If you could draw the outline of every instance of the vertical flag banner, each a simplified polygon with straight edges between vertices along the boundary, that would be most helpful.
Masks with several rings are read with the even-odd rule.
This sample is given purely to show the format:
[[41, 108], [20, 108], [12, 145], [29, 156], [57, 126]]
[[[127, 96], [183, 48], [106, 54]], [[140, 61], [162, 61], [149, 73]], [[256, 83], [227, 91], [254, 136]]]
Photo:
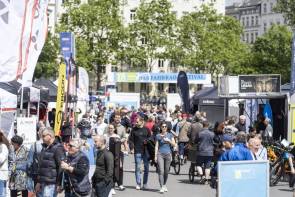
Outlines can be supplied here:
[[47, 37], [48, 21], [47, 11], [48, 5], [48, 0], [38, 0], [35, 7], [34, 17], [33, 19], [31, 33], [30, 39], [28, 44], [24, 60], [24, 63], [22, 68], [24, 72], [23, 75], [22, 79], [23, 83], [23, 86], [27, 86], [26, 83], [31, 84], [35, 68], [40, 54], [45, 43], [46, 37]]
[[[0, 51], [0, 81], [5, 82], [14, 80], [20, 77], [29, 66], [30, 70], [28, 73], [33, 73], [39, 55], [45, 41], [45, 31], [47, 31], [47, 10], [48, 0], [0, 0], [0, 44], [1, 42]], [[34, 66], [31, 69], [30, 66]]]
[[295, 34], [294, 34], [292, 42], [292, 54], [291, 58], [292, 56], [291, 63], [291, 84], [290, 82], [291, 86], [290, 89], [291, 97], [292, 95], [295, 91]]
[[87, 71], [84, 68], [80, 67], [79, 68], [79, 76], [77, 92], [78, 100], [81, 101], [88, 101], [89, 99], [89, 94], [88, 96], [89, 88], [88, 90], [89, 84], [89, 79]]
[[188, 79], [186, 73], [184, 71], [180, 71], [177, 78], [177, 85], [181, 99], [182, 99], [183, 108], [182, 109], [183, 112], [188, 113], [190, 112], [189, 92], [189, 88]]
[[66, 66], [65, 64], [61, 64], [59, 68], [58, 88], [57, 97], [56, 108], [55, 123], [54, 127], [55, 135], [58, 136], [60, 135], [60, 130], [62, 123], [63, 106], [64, 102], [65, 91], [66, 73]]
[[273, 122], [272, 109], [270, 104], [268, 100], [264, 106], [264, 110], [263, 113], [265, 117], [266, 118], [270, 119], [270, 124], [273, 125]]

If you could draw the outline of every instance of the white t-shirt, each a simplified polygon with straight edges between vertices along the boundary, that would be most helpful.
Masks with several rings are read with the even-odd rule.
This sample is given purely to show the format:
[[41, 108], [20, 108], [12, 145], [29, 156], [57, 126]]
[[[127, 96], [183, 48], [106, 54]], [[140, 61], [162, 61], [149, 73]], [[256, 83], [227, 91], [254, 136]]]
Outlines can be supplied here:
[[93, 132], [98, 135], [103, 135], [105, 133], [106, 129], [106, 128], [108, 125], [107, 124], [103, 122], [104, 123], [99, 124], [96, 124], [93, 128]]
[[0, 180], [8, 180], [9, 176], [8, 178], [8, 149], [6, 145], [4, 144], [0, 144], [1, 145], [0, 150], [0, 166], [1, 164], [0, 171]]

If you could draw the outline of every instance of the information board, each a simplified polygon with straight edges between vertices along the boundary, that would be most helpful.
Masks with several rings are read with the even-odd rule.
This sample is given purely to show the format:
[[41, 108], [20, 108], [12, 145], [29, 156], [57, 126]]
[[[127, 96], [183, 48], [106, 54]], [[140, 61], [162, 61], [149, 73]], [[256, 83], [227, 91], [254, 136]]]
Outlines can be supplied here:
[[221, 197], [269, 197], [269, 161], [226, 161], [224, 162], [218, 162], [218, 196]]

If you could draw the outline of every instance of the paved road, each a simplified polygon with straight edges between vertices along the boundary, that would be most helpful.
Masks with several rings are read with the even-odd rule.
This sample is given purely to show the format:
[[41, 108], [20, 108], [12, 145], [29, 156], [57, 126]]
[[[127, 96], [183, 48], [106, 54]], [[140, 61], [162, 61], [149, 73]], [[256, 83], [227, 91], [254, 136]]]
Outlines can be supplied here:
[[[168, 189], [168, 193], [162, 194], [159, 193], [159, 186], [158, 177], [155, 171], [155, 167], [151, 167], [151, 172], [149, 178], [148, 184], [150, 189], [149, 191], [139, 191], [135, 190], [134, 160], [133, 155], [129, 155], [125, 161], [125, 165], [124, 184], [126, 187], [125, 191], [116, 191], [116, 196], [121, 197], [129, 197], [133, 196], [144, 197], [157, 197], [161, 196], [178, 197], [194, 196], [195, 197], [215, 197], [215, 190], [211, 189], [209, 185], [201, 185], [196, 183], [190, 183], [188, 179], [188, 172], [189, 164], [182, 166], [180, 175], [174, 175], [171, 168], [171, 173], [169, 176], [167, 185]], [[270, 188], [270, 197], [292, 197], [292, 192], [289, 188], [287, 183], [281, 183], [277, 186]]]
[[[188, 179], [188, 174], [189, 162], [181, 168], [180, 175], [174, 175], [171, 168], [171, 172], [169, 176], [167, 186], [169, 191], [164, 194], [159, 194], [159, 187], [158, 176], [155, 171], [154, 167], [150, 168], [149, 180], [148, 183], [149, 189], [148, 191], [136, 190], [135, 188], [136, 182], [135, 184], [134, 165], [134, 160], [133, 155], [128, 155], [125, 160], [124, 184], [126, 188], [125, 192], [116, 190], [116, 195], [113, 195], [113, 197], [158, 197], [162, 196], [173, 197], [185, 197], [189, 196], [198, 197], [215, 197], [215, 190], [211, 189], [209, 185], [201, 185], [196, 183], [190, 183]], [[288, 186], [286, 182], [281, 182], [276, 186], [270, 188], [270, 197], [292, 197], [292, 192]], [[59, 195], [61, 197], [64, 195]]]

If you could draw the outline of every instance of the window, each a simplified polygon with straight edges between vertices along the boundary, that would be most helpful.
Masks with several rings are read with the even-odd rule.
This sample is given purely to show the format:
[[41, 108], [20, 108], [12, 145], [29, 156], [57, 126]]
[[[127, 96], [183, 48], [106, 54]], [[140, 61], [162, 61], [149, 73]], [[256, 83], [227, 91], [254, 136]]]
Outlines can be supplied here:
[[246, 33], [246, 42], [249, 43], [249, 35], [250, 34]]
[[142, 45], [143, 45], [147, 44], [147, 40], [144, 36], [142, 39], [141, 37], [141, 41]]
[[255, 40], [256, 40], [258, 36], [258, 32], [255, 32]]
[[135, 14], [136, 10], [134, 9], [132, 10], [130, 10], [130, 19], [132, 22], [135, 18]]
[[135, 92], [135, 83], [128, 83], [128, 88], [129, 92]]
[[164, 67], [164, 60], [160, 59], [158, 61], [158, 67]]
[[254, 43], [254, 35], [255, 34], [251, 33], [251, 43]]
[[264, 32], [268, 31], [267, 30], [267, 23], [264, 23]]
[[270, 26], [274, 26], [272, 25], [274, 24], [271, 20], [270, 25]]
[[141, 83], [140, 86], [140, 91], [143, 92], [148, 92], [148, 87], [147, 83]]
[[171, 60], [170, 63], [170, 67], [172, 68], [176, 67], [176, 65], [175, 61]]
[[270, 3], [270, 12], [273, 13], [273, 3]]
[[245, 19], [246, 18], [242, 17], [242, 22], [243, 28], [245, 25]]
[[256, 26], [260, 25], [259, 24], [259, 19], [257, 15], [256, 17]]
[[246, 17], [246, 27], [250, 26], [249, 25], [249, 17]]
[[159, 83], [158, 86], [158, 90], [160, 93], [164, 91], [164, 84], [163, 83]]
[[277, 21], [277, 25], [280, 25], [282, 23], [279, 21]]
[[264, 13], [267, 13], [267, 5], [266, 2], [263, 6]]
[[251, 19], [251, 26], [254, 26], [254, 16], [252, 16]]
[[112, 66], [111, 69], [112, 72], [117, 72], [118, 71], [118, 67], [116, 66]]

